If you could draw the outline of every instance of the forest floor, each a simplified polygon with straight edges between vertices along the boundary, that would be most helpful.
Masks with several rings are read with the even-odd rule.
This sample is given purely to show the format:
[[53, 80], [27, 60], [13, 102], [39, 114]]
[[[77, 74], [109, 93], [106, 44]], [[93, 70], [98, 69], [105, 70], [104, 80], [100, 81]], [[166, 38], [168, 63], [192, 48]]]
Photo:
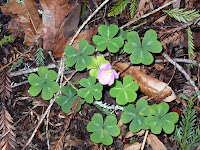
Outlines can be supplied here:
[[[121, 130], [120, 136], [113, 138], [113, 144], [108, 146], [91, 142], [90, 137], [91, 133], [87, 131], [86, 127], [95, 113], [101, 113], [105, 119], [106, 115], [93, 104], [84, 103], [79, 112], [72, 112], [65, 114], [56, 102], [50, 107], [51, 102], [42, 99], [40, 95], [36, 97], [32, 97], [28, 91], [30, 86], [28, 82], [29, 73], [36, 72], [40, 62], [58, 72], [60, 67], [61, 58], [64, 51], [64, 47], [69, 44], [76, 31], [83, 23], [104, 1], [98, 0], [91, 1], [81, 0], [66, 0], [66, 3], [72, 4], [65, 8], [62, 0], [57, 0], [56, 7], [51, 0], [28, 0], [28, 3], [24, 5], [14, 3], [10, 6], [5, 8], [7, 0], [0, 0], [0, 40], [7, 36], [12, 36], [13, 40], [6, 39], [0, 46], [0, 70], [1, 74], [0, 79], [1, 96], [0, 107], [0, 149], [8, 150], [17, 149], [32, 149], [37, 150], [57, 149], [87, 150], [98, 149], [125, 150], [132, 149], [136, 150], [141, 148], [142, 143], [146, 143], [143, 148], [147, 150], [156, 149], [162, 149], [173, 150], [180, 149], [178, 142], [174, 140], [174, 133], [168, 134], [161, 132], [161, 134], [155, 134], [154, 138], [148, 137], [147, 142], [145, 139], [145, 131], [143, 130], [135, 134], [130, 133], [128, 124], [118, 124]], [[178, 0], [174, 3], [152, 13], [151, 12], [164, 5], [170, 3], [170, 0], [136, 0], [137, 4], [135, 13], [131, 19], [130, 10], [131, 0], [119, 15], [108, 17], [112, 7], [120, 0], [114, 0], [109, 2], [95, 14], [85, 26], [80, 36], [75, 40], [74, 48], [78, 45], [78, 40], [82, 38], [86, 39], [93, 45], [91, 38], [97, 34], [97, 27], [103, 24], [107, 25], [114, 24], [119, 27], [126, 25], [123, 30], [134, 30], [143, 38], [146, 31], [152, 29], [156, 32], [163, 48], [161, 53], [153, 55], [155, 59], [154, 63], [150, 65], [134, 65], [147, 75], [157, 79], [171, 88], [171, 92], [177, 97], [169, 102], [170, 112], [178, 112], [181, 122], [181, 116], [188, 103], [178, 95], [182, 93], [190, 99], [196, 93], [200, 86], [199, 78], [200, 72], [200, 27], [195, 20], [186, 23], [178, 21], [166, 13], [166, 11], [175, 8], [184, 8], [187, 10], [200, 10], [200, 4], [199, 0]], [[53, 17], [54, 22], [50, 22], [48, 26], [43, 22], [48, 32], [42, 33], [33, 25], [39, 23], [33, 13], [31, 3], [34, 3], [35, 7], [41, 11], [45, 12], [44, 1], [48, 4], [47, 6], [59, 13]], [[68, 77], [73, 85], [78, 88], [81, 86], [78, 82], [83, 78], [89, 78], [89, 72], [86, 68], [84, 71], [76, 72], [74, 68], [67, 68], [64, 73], [65, 77], [62, 83], [66, 83]], [[113, 64], [119, 60], [122, 63], [130, 63], [129, 58], [129, 54], [125, 53], [114, 55], [106, 55], [109, 53], [104, 52], [104, 57]], [[110, 105], [117, 105], [115, 98], [110, 96], [108, 86], [104, 86], [102, 101]], [[194, 55], [188, 52], [188, 41], [187, 31], [190, 26], [194, 44]], [[199, 128], [200, 120], [200, 115], [199, 99], [196, 98], [193, 106], [196, 110], [196, 119], [195, 126]], [[42, 46], [43, 60], [36, 59], [37, 50]], [[148, 95], [143, 92], [137, 91], [137, 99], [142, 98], [148, 99]], [[181, 69], [167, 60], [163, 54], [167, 54], [170, 60], [176, 61], [182, 68]], [[153, 99], [149, 100], [149, 105], [158, 104], [164, 99], [161, 98], [156, 100]], [[120, 109], [114, 112], [118, 122], [123, 112]], [[58, 28], [55, 24], [59, 22], [55, 22], [60, 17], [60, 25], [63, 28]], [[38, 15], [39, 19], [46, 17], [47, 22], [51, 12], [46, 16]], [[199, 141], [196, 146], [191, 148], [200, 150]], [[3, 9], [6, 9], [6, 14], [3, 14]], [[136, 21], [126, 26], [132, 20]], [[148, 135], [154, 135], [149, 131]], [[188, 59], [188, 53], [191, 55]], [[68, 17], [64, 16], [69, 13]], [[77, 2], [79, 5], [75, 7]], [[31, 17], [27, 17], [28, 13]], [[196, 19], [200, 20], [200, 16]], [[22, 21], [24, 17], [24, 22], [19, 22]], [[46, 111], [49, 107], [51, 109]], [[138, 20], [135, 19], [142, 17]]]

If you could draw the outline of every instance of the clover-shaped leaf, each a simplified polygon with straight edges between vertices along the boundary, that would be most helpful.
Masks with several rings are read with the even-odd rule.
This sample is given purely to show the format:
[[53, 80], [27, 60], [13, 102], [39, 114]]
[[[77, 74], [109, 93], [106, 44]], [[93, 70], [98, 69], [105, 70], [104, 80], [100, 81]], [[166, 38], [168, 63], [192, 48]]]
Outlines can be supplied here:
[[141, 44], [139, 36], [137, 32], [133, 31], [129, 33], [128, 32], [127, 38], [128, 42], [124, 45], [124, 49], [127, 53], [131, 54], [130, 59], [130, 60], [133, 64], [137, 64], [142, 63], [146, 65], [148, 65], [152, 63], [154, 59], [150, 52], [156, 53], [160, 53], [162, 51], [162, 47], [161, 43], [157, 40], [157, 35], [155, 31], [151, 29], [147, 31], [146, 32], [143, 39], [142, 44], [141, 46]]
[[111, 63], [109, 61], [105, 60], [106, 59], [102, 56], [98, 56], [97, 58], [93, 58], [92, 60], [92, 64], [86, 67], [89, 69], [91, 69], [89, 73], [90, 75], [91, 76], [95, 76], [98, 80], [98, 76], [97, 76], [100, 69], [100, 66], [106, 63]]
[[103, 118], [101, 114], [95, 114], [92, 119], [92, 121], [88, 123], [87, 127], [87, 131], [89, 132], [93, 132], [90, 137], [91, 141], [95, 143], [103, 143], [105, 145], [111, 145], [113, 142], [113, 140], [111, 136], [115, 137], [119, 135], [120, 134], [120, 130], [117, 124], [117, 119], [115, 117], [111, 116], [107, 116], [104, 123], [103, 122]]
[[107, 47], [109, 51], [114, 53], [120, 50], [118, 49], [123, 46], [124, 42], [123, 38], [121, 37], [114, 37], [118, 32], [119, 29], [117, 25], [112, 25], [108, 26], [104, 25], [101, 25], [98, 29], [98, 31], [100, 35], [99, 37], [99, 35], [95, 35], [93, 38], [93, 42], [97, 45], [97, 49], [100, 51], [104, 51]]
[[94, 77], [89, 77], [88, 79], [84, 78], [80, 80], [80, 85], [86, 88], [82, 88], [78, 90], [78, 95], [86, 100], [87, 103], [92, 103], [93, 101], [93, 96], [96, 100], [100, 100], [102, 96], [102, 92], [103, 88], [102, 84], [99, 83], [95, 84], [96, 82], [96, 78]]
[[[62, 93], [66, 94], [64, 95], [66, 96], [60, 95], [56, 100], [57, 104], [61, 106], [63, 112], [66, 113], [70, 112], [71, 110], [72, 105], [73, 107], [73, 102], [75, 102], [78, 98], [79, 97], [75, 94], [77, 93], [76, 90], [71, 87], [65, 86], [61, 88]], [[81, 103], [79, 103], [78, 108], [77, 112], [78, 111], [79, 111], [81, 107], [81, 105], [85, 102], [83, 99]]]
[[134, 102], [137, 96], [136, 92], [134, 91], [137, 91], [139, 87], [137, 83], [133, 81], [132, 77], [129, 75], [123, 78], [123, 86], [122, 84], [119, 80], [115, 80], [115, 82], [111, 87], [110, 91], [110, 95], [113, 97], [116, 97], [116, 100], [118, 104], [123, 105], [124, 105], [129, 102]]
[[92, 63], [92, 57], [88, 55], [90, 55], [94, 53], [94, 47], [88, 43], [85, 39], [80, 39], [79, 42], [79, 47], [80, 53], [72, 46], [69, 45], [65, 47], [65, 52], [66, 58], [65, 62], [68, 67], [71, 67], [76, 63], [75, 67], [77, 71], [81, 71], [85, 69], [86, 67]]
[[148, 105], [146, 100], [145, 99], [141, 99], [137, 101], [136, 106], [136, 110], [135, 107], [131, 104], [130, 104], [124, 107], [124, 111], [121, 117], [121, 119], [123, 123], [127, 123], [131, 121], [132, 119], [132, 121], [129, 127], [130, 131], [134, 133], [140, 131], [142, 129], [146, 130], [147, 128], [148, 130], [148, 126], [145, 123], [145, 117], [143, 116], [147, 116], [151, 115], [150, 111], [150, 107], [152, 107]]
[[145, 118], [145, 122], [151, 129], [152, 133], [156, 134], [160, 134], [163, 127], [164, 132], [168, 134], [170, 134], [174, 131], [175, 127], [175, 123], [178, 121], [179, 117], [179, 115], [175, 112], [166, 113], [169, 111], [169, 105], [167, 103], [161, 102], [163, 103], [157, 104], [152, 105], [150, 111], [153, 116], [148, 116], [150, 117]]
[[59, 86], [57, 82], [53, 82], [55, 81], [57, 77], [57, 73], [53, 70], [49, 70], [45, 67], [43, 66], [39, 68], [38, 71], [39, 76], [34, 73], [30, 74], [28, 78], [28, 80], [31, 86], [29, 89], [29, 92], [31, 96], [37, 96], [41, 91], [42, 89], [42, 97], [44, 100], [48, 100], [52, 98], [54, 93], [58, 92], [59, 88]]

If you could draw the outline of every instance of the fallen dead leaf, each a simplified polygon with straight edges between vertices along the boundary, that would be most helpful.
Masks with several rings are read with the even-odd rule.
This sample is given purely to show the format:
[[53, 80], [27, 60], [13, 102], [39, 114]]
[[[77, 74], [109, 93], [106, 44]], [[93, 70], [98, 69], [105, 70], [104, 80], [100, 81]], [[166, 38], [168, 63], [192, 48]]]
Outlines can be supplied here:
[[80, 18], [81, 7], [80, 4], [76, 3], [73, 10], [69, 13], [66, 19], [63, 29], [63, 33], [65, 38], [67, 39], [69, 38], [74, 34], [75, 30], [77, 30]]
[[66, 1], [62, 0], [58, 0], [54, 1], [50, 0], [40, 0], [40, 4], [41, 4], [43, 10], [43, 14], [42, 19], [43, 19], [43, 23], [40, 27], [42, 31], [41, 36], [43, 39], [43, 49], [48, 50], [52, 50], [56, 43], [56, 36], [60, 34], [58, 31], [62, 32], [62, 29], [60, 29], [62, 24], [65, 19], [66, 15], [73, 9], [73, 6], [71, 4], [67, 4], [63, 3]]
[[25, 2], [25, 4], [28, 3], [28, 7], [26, 4], [25, 6], [16, 2], [16, 0], [14, 0], [10, 2], [3, 6], [0, 6], [1, 9], [4, 15], [5, 14], [12, 16], [20, 27], [22, 27], [23, 30], [25, 34], [25, 37], [24, 44], [29, 46], [34, 44], [35, 40], [39, 37], [37, 34], [37, 28], [41, 20], [39, 17], [38, 9], [37, 8], [32, 0], [27, 0], [27, 2]]
[[163, 143], [157, 138], [158, 137], [153, 134], [149, 134], [147, 139], [147, 143], [151, 146], [153, 150], [167, 150]]
[[124, 149], [122, 150], [140, 150], [140, 149], [142, 145], [142, 143], [136, 142], [133, 144], [125, 144]]
[[[141, 93], [142, 92], [150, 98], [154, 97], [153, 100], [158, 101], [170, 102], [176, 99], [176, 96], [173, 90], [165, 83], [153, 77], [146, 74], [139, 69], [135, 67], [132, 66], [124, 72], [121, 76], [123, 77], [129, 75], [131, 75], [135, 82], [137, 82], [140, 88]], [[121, 72], [125, 70], [129, 65], [122, 63], [116, 63], [115, 66], [119, 72]]]
[[[90, 30], [85, 30], [85, 31], [80, 33], [76, 38], [72, 45], [75, 48], [79, 51], [79, 41], [80, 39], [84, 39], [88, 41], [90, 44], [91, 42], [91, 38], [95, 35], [97, 34], [97, 28], [99, 27], [93, 27], [95, 28], [91, 28]], [[54, 50], [54, 56], [58, 57], [62, 57], [63, 51], [64, 53], [64, 49], [68, 44], [69, 46], [70, 41], [72, 40], [73, 36], [71, 37], [66, 41], [65, 37], [63, 36], [58, 42], [55, 47]]]
[[136, 133], [132, 133], [130, 130], [127, 134], [126, 132], [125, 138], [129, 138], [135, 135], [140, 136], [144, 135], [145, 131], [146, 130], [142, 130]]

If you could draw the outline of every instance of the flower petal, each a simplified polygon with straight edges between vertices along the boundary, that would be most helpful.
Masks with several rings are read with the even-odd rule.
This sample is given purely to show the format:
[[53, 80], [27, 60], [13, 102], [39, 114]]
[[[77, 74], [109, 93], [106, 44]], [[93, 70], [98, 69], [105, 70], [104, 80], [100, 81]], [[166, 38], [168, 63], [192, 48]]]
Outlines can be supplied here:
[[98, 73], [98, 79], [101, 84], [104, 85], [108, 84], [108, 82], [109, 82], [112, 75], [113, 74], [109, 75], [108, 75], [106, 71], [104, 71], [100, 70]]
[[108, 83], [109, 87], [110, 86], [114, 83], [114, 75], [112, 74]]
[[106, 63], [100, 66], [100, 70], [104, 70], [104, 71], [112, 68], [112, 66], [108, 63]]
[[113, 73], [114, 77], [114, 78], [118, 79], [119, 77], [118, 73], [113, 69], [111, 69]]

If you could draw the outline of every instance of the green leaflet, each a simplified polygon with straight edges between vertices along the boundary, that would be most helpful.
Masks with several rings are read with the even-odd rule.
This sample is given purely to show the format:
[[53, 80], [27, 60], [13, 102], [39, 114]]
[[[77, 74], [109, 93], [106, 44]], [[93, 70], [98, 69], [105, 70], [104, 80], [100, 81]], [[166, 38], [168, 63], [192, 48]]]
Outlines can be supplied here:
[[175, 123], [178, 121], [179, 117], [177, 113], [175, 112], [166, 113], [169, 111], [169, 105], [166, 103], [163, 102], [159, 104], [154, 104], [151, 106], [150, 113], [155, 116], [150, 116], [146, 118], [145, 117], [145, 122], [147, 126], [149, 126], [152, 132], [152, 133], [156, 134], [160, 134], [162, 129], [163, 129], [165, 133], [170, 134], [174, 131], [175, 127]]
[[94, 53], [94, 47], [92, 45], [88, 44], [88, 42], [84, 39], [80, 39], [79, 42], [79, 47], [80, 53], [72, 46], [69, 45], [65, 47], [65, 50], [66, 58], [65, 62], [68, 67], [71, 67], [76, 63], [75, 67], [77, 71], [81, 71], [85, 69], [86, 67], [92, 63], [92, 57], [90, 56], [88, 56]]
[[131, 104], [130, 104], [124, 107], [124, 111], [121, 117], [122, 122], [125, 123], [129, 123], [131, 120], [131, 123], [129, 127], [130, 131], [134, 133], [140, 131], [142, 129], [147, 130], [148, 128], [148, 127], [145, 123], [145, 117], [143, 116], [149, 116], [151, 115], [150, 110], [151, 106], [148, 105], [146, 100], [145, 99], [141, 99], [137, 101], [136, 106], [136, 110], [135, 107]]
[[88, 123], [87, 127], [87, 131], [89, 132], [93, 132], [90, 137], [91, 141], [95, 143], [103, 143], [105, 145], [111, 145], [113, 142], [113, 140], [111, 136], [115, 137], [119, 135], [120, 134], [120, 130], [117, 124], [117, 119], [115, 117], [111, 116], [107, 116], [104, 123], [103, 122], [103, 116], [102, 118], [101, 114], [95, 114], [92, 119], [92, 121]]
[[119, 29], [117, 25], [112, 25], [108, 26], [104, 25], [101, 25], [98, 29], [98, 31], [100, 35], [97, 35], [93, 36], [93, 42], [97, 45], [97, 49], [100, 51], [104, 51], [107, 47], [109, 51], [115, 53], [119, 51], [119, 48], [123, 46], [124, 42], [123, 38], [121, 37], [115, 37], [113, 36], [117, 35]]
[[109, 63], [110, 65], [110, 62], [106, 60], [105, 59], [103, 56], [99, 56], [96, 58], [92, 58], [92, 62], [91, 65], [87, 66], [88, 69], [91, 69], [89, 73], [91, 77], [92, 76], [93, 76], [97, 78], [98, 80], [98, 76], [97, 76], [100, 69], [100, 66], [106, 63]]
[[30, 92], [31, 96], [37, 96], [41, 91], [42, 89], [42, 97], [44, 100], [48, 100], [52, 98], [54, 93], [58, 92], [59, 88], [59, 86], [57, 82], [55, 82], [55, 81], [57, 77], [57, 73], [53, 70], [49, 70], [45, 67], [43, 66], [39, 68], [38, 71], [39, 76], [34, 73], [30, 74], [28, 78], [28, 80], [31, 86], [29, 89], [29, 94]]
[[116, 96], [116, 100], [118, 104], [123, 105], [127, 104], [129, 102], [134, 102], [137, 96], [136, 92], [134, 91], [137, 91], [139, 87], [137, 83], [133, 81], [132, 77], [131, 76], [127, 76], [123, 78], [123, 86], [122, 84], [119, 80], [115, 80], [115, 82], [111, 87], [110, 91], [110, 95], [115, 98]]
[[91, 103], [93, 102], [93, 98], [94, 96], [95, 100], [100, 100], [102, 96], [102, 92], [103, 88], [102, 84], [99, 83], [95, 84], [96, 82], [96, 78], [94, 77], [89, 77], [88, 79], [84, 78], [80, 80], [80, 85], [86, 88], [82, 88], [78, 90], [78, 95], [86, 100], [87, 103]]
[[145, 34], [143, 39], [142, 44], [141, 44], [139, 36], [137, 32], [133, 31], [129, 33], [128, 32], [127, 38], [128, 42], [124, 44], [124, 51], [130, 54], [131, 54], [130, 59], [130, 60], [133, 64], [137, 64], [142, 63], [146, 65], [148, 65], [152, 63], [154, 59], [150, 52], [156, 53], [160, 53], [162, 51], [162, 47], [161, 43], [157, 40], [157, 35], [155, 31], [150, 29]]
[[[71, 87], [69, 87], [65, 86], [61, 88], [62, 93], [66, 95], [65, 96], [61, 95], [56, 99], [57, 104], [61, 106], [63, 112], [65, 113], [69, 113], [71, 110], [71, 106], [72, 108], [73, 104], [78, 98], [76, 91], [76, 90]], [[79, 103], [78, 108], [77, 112], [78, 111], [79, 111], [81, 107], [81, 105], [85, 102], [83, 99], [81, 103]]]

